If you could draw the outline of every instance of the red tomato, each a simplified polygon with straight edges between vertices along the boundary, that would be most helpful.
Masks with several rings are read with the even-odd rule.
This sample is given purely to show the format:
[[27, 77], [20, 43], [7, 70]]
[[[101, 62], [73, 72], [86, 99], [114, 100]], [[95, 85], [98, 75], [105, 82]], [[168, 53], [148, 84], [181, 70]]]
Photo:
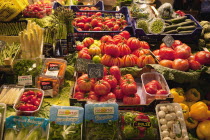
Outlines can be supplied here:
[[76, 44], [76, 50], [79, 51], [83, 49], [84, 48], [86, 47], [82, 44], [78, 44], [77, 46]]
[[85, 24], [83, 22], [79, 22], [79, 24], [78, 22], [76, 26], [79, 28], [82, 28], [83, 29]]
[[135, 81], [127, 79], [128, 80], [124, 80], [120, 85], [120, 89], [121, 88], [123, 94], [128, 96], [129, 95], [135, 94], [137, 91], [137, 85]]
[[26, 97], [21, 97], [20, 101], [27, 102], [28, 100], [28, 98]]
[[182, 42], [179, 40], [174, 40], [174, 42], [171, 47], [175, 49], [177, 46], [182, 45]]
[[99, 97], [94, 93], [96, 92], [90, 91], [91, 92], [87, 93], [87, 97], [88, 95], [87, 99], [90, 100], [98, 101], [99, 99]]
[[129, 39], [130, 37], [130, 33], [127, 31], [123, 31], [120, 33], [118, 34], [124, 37], [124, 38]]
[[195, 55], [195, 60], [199, 62], [201, 65], [210, 64], [210, 52], [204, 51], [199, 51], [201, 52], [197, 52]]
[[165, 67], [172, 68], [172, 65], [173, 61], [169, 60], [162, 60], [158, 63], [161, 65]]
[[120, 35], [119, 34], [114, 36], [113, 37], [114, 42], [117, 46], [120, 42], [121, 44], [124, 43], [124, 45], [127, 41], [127, 39], [126, 39]]
[[192, 55], [192, 53], [188, 59], [188, 61], [193, 60], [195, 60], [195, 55]]
[[101, 37], [100, 41], [102, 42], [100, 43], [105, 43], [109, 41], [110, 40], [112, 40], [112, 37], [109, 35], [104, 35], [106, 36]]
[[108, 71], [106, 67], [104, 67], [103, 70], [103, 74], [105, 77], [108, 73]]
[[91, 90], [93, 88], [95, 81], [94, 79], [90, 78], [88, 78], [88, 74], [84, 74], [78, 78], [77, 81], [78, 86], [81, 92], [82, 91], [87, 92]]
[[167, 48], [166, 44], [164, 43], [163, 42], [160, 46], [160, 50], [162, 48]]
[[98, 23], [98, 20], [96, 19], [92, 19], [90, 23], [91, 26], [93, 27], [97, 27]]
[[116, 85], [118, 86], [114, 89], [113, 90], [114, 95], [115, 93], [116, 99], [121, 100], [122, 100], [124, 95], [123, 94], [121, 89], [119, 85]]
[[140, 45], [140, 48], [146, 49], [150, 49], [150, 48], [149, 44], [145, 41], [139, 41]]
[[167, 91], [163, 89], [158, 89], [160, 90], [157, 90], [156, 94], [159, 95], [165, 95], [169, 93]]
[[123, 43], [119, 43], [117, 46], [119, 47], [119, 52], [120, 52], [119, 56], [122, 57], [131, 53], [131, 51], [127, 44]]
[[115, 78], [119, 81], [121, 77], [121, 72], [118, 66], [112, 66], [110, 69], [110, 73], [112, 76], [113, 74]]
[[85, 47], [88, 47], [94, 43], [94, 39], [89, 37], [87, 37], [82, 41]]
[[155, 56], [159, 55], [160, 49], [157, 49], [153, 51], [153, 53]]
[[85, 23], [84, 25], [84, 29], [85, 31], [89, 31], [91, 27], [90, 23]]
[[112, 65], [112, 59], [113, 59], [110, 55], [104, 54], [101, 59], [101, 64], [105, 65], [106, 66], [111, 67]]
[[183, 71], [187, 71], [189, 68], [189, 63], [187, 59], [175, 59], [172, 64], [172, 68], [178, 70]]
[[147, 93], [152, 94], [156, 94], [156, 93], [158, 89], [157, 90], [157, 85], [153, 84], [147, 84], [149, 85], [145, 85], [145, 89]]
[[114, 31], [119, 31], [120, 30], [120, 26], [117, 24], [116, 23], [112, 29]]
[[118, 46], [114, 44], [109, 44], [111, 45], [106, 45], [105, 52], [107, 54], [114, 57], [118, 57], [120, 53], [119, 47]]
[[138, 57], [132, 54], [128, 54], [130, 55], [126, 55], [122, 57], [123, 65], [125, 67], [132, 67], [136, 65], [137, 63]]
[[103, 29], [100, 27], [95, 27], [94, 26], [93, 31], [101, 31]]
[[136, 37], [132, 37], [127, 40], [127, 44], [130, 48], [132, 52], [133, 51], [140, 48], [140, 44], [138, 39]]
[[184, 44], [178, 46], [173, 50], [175, 51], [174, 54], [174, 58], [177, 59], [177, 58], [186, 59], [190, 57], [191, 53], [191, 49], [188, 45]]
[[[156, 85], [158, 90], [161, 89], [162, 89], [162, 87], [159, 81], [155, 80], [153, 80], [149, 82], [151, 84], [152, 84]], [[147, 83], [147, 84], [148, 84], [148, 83]]]
[[114, 27], [114, 25], [112, 21], [109, 22], [105, 24], [110, 28]]
[[106, 95], [110, 92], [111, 88], [110, 84], [106, 81], [102, 80], [100, 80], [96, 82], [94, 86], [94, 92], [98, 95]]
[[150, 50], [148, 49], [138, 49], [132, 52], [132, 54], [136, 55], [138, 57], [142, 56], [143, 55], [149, 55], [150, 54]]
[[135, 95], [125, 96], [123, 98], [123, 104], [130, 105], [135, 105], [140, 104], [140, 98], [137, 94], [133, 94]]
[[117, 84], [118, 83], [116, 78], [112, 75], [107, 75], [103, 77], [103, 80], [107, 81], [110, 85], [112, 89], [116, 88]]
[[104, 97], [108, 100], [112, 99], [116, 99], [116, 97], [114, 93], [111, 92], [109, 93], [106, 95], [105, 96], [107, 97]]
[[76, 92], [73, 97], [74, 98], [76, 98], [78, 100], [84, 99], [84, 93], [82, 92]]
[[91, 57], [88, 53], [82, 52], [80, 51], [78, 54], [78, 58], [91, 59]]
[[34, 91], [30, 90], [26, 93], [29, 93], [26, 95], [35, 95], [36, 93]]
[[161, 48], [159, 52], [160, 57], [162, 60], [165, 59], [170, 60], [174, 60], [174, 50], [172, 48], [168, 48], [164, 47], [165, 48]]
[[132, 75], [131, 74], [127, 74], [122, 76], [121, 77], [119, 82], [121, 85], [122, 82], [127, 80], [128, 79], [134, 81], [135, 81]]
[[38, 98], [41, 98], [43, 95], [43, 93], [38, 91], [37, 93], [36, 93]]
[[197, 70], [201, 69], [202, 66], [201, 65], [198, 61], [194, 60], [189, 60], [189, 68], [193, 70]]

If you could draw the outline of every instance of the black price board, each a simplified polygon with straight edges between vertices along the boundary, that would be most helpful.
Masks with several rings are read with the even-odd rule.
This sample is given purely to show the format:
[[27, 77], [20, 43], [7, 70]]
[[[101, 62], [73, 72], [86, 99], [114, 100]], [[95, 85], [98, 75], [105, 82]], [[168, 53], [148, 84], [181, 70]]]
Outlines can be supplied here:
[[94, 63], [92, 61], [88, 59], [79, 58], [76, 60], [75, 67], [77, 72], [83, 72], [87, 73], [88, 69], [88, 64]]
[[103, 76], [103, 65], [101, 64], [88, 64], [88, 77], [91, 78], [102, 78]]
[[171, 47], [174, 42], [174, 38], [170, 35], [166, 35], [162, 40], [164, 44], [165, 43], [167, 47]]

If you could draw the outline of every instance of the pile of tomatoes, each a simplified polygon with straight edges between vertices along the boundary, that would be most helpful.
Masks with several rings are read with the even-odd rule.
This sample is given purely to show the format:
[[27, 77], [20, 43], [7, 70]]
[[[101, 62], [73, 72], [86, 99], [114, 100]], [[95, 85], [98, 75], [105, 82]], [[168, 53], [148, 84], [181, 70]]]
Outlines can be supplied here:
[[123, 18], [117, 18], [113, 16], [109, 16], [103, 17], [101, 12], [77, 12], [77, 16], [75, 19], [74, 17], [73, 26], [75, 26], [78, 31], [120, 31], [126, 27], [127, 25], [127, 21]]
[[164, 44], [166, 43], [163, 43], [160, 45], [160, 49], [156, 50], [153, 51], [153, 52], [160, 61], [159, 64], [163, 66], [178, 70], [184, 71], [188, 71], [189, 69], [193, 70], [197, 70], [201, 69], [202, 65], [209, 65], [210, 63], [210, 52], [204, 51], [200, 51], [195, 54], [192, 54], [191, 49], [187, 44], [183, 43], [179, 40], [175, 40], [173, 44], [169, 47]]
[[116, 66], [112, 66], [109, 71], [104, 67], [104, 76], [103, 78], [96, 81], [92, 78], [88, 78], [88, 74], [84, 74], [77, 79], [77, 83], [75, 88], [75, 92], [73, 97], [79, 100], [89, 100], [103, 102], [113, 99], [114, 100], [123, 100], [124, 105], [125, 104], [140, 104], [140, 98], [137, 93], [137, 85], [134, 79], [131, 74], [127, 74], [122, 76], [119, 67]]
[[30, 91], [25, 91], [21, 96], [18, 102], [15, 107], [17, 110], [22, 111], [34, 111], [38, 109], [40, 105], [42, 99], [43, 93], [41, 91], [37, 91], [29, 90]]

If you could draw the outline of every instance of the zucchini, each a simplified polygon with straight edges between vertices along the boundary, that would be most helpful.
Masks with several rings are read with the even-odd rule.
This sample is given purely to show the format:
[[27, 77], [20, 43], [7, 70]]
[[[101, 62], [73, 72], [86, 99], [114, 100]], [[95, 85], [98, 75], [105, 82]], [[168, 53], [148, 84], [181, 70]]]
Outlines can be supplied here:
[[187, 31], [180, 31], [177, 33], [182, 34], [189, 34], [193, 32], [195, 30], [189, 30]]
[[164, 20], [166, 24], [167, 23], [171, 25], [172, 24], [171, 20]]
[[190, 19], [186, 19], [185, 22], [189, 21], [193, 21]]
[[177, 18], [171, 19], [171, 22], [174, 24], [184, 22], [187, 18], [187, 16], [181, 16], [183, 17], [179, 17]]
[[178, 31], [176, 30], [171, 30], [163, 33], [167, 34], [178, 34]]
[[191, 20], [192, 21], [188, 21], [177, 24], [180, 26], [186, 26], [191, 25], [195, 25], [195, 22]]
[[193, 25], [191, 26], [186, 26], [178, 27], [177, 30], [180, 31], [186, 31], [193, 30], [197, 27]]
[[180, 25], [175, 24], [177, 25], [174, 25], [166, 26], [164, 32], [167, 32], [168, 31], [177, 29], [179, 26]]

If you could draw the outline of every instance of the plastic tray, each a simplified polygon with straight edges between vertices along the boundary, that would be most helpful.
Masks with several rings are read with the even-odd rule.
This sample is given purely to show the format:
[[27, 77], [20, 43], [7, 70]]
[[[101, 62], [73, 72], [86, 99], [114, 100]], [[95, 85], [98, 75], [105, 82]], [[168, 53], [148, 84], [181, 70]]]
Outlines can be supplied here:
[[134, 30], [136, 37], [140, 38], [142, 40], [146, 41], [150, 43], [156, 43], [161, 41], [162, 43], [162, 39], [167, 35], [171, 35], [175, 40], [180, 40], [184, 42], [186, 42], [193, 43], [191, 42], [197, 43], [202, 31], [202, 28], [198, 21], [191, 15], [186, 15], [187, 17], [187, 19], [191, 19], [192, 20], [196, 23], [197, 27], [196, 28], [192, 33], [186, 34], [146, 34], [141, 28], [137, 28], [136, 25], [136, 21], [134, 20], [132, 20], [134, 28]]
[[[13, 107], [16, 112], [18, 116], [33, 116], [34, 115], [39, 111], [43, 101], [44, 95], [44, 91], [40, 89], [36, 88], [25, 88], [24, 92], [20, 95], [17, 102], [16, 101], [16, 105], [15, 103]], [[27, 90], [38, 91], [42, 92], [43, 95], [40, 102], [39, 106], [36, 110], [32, 111], [23, 111], [17, 110], [15, 106], [16, 106], [18, 102], [19, 102], [22, 95], [25, 91], [29, 91]]]
[[[172, 113], [174, 113], [172, 112], [176, 113], [176, 118], [172, 120], [177, 120], [175, 121], [174, 122], [173, 124], [172, 122], [172, 127], [174, 128], [168, 128], [169, 131], [170, 129], [172, 133], [178, 133], [177, 127], [175, 127], [175, 123], [177, 121], [179, 121], [178, 125], [179, 123], [181, 128], [182, 134], [182, 138], [177, 138], [183, 140], [187, 140], [187, 137], [189, 140], [188, 133], [186, 127], [186, 126], [183, 115], [181, 106], [177, 103], [167, 103], [165, 104], [160, 104], [156, 105], [156, 107], [155, 108], [158, 121], [158, 122], [160, 133], [161, 140], [163, 139], [161, 126], [160, 122], [160, 118], [158, 114], [159, 111], [161, 111], [160, 108], [161, 106], [165, 106], [167, 109], [167, 106], [172, 106], [174, 109], [174, 111], [168, 111]], [[177, 114], [178, 111], [181, 112], [179, 115], [178, 117]]]
[[0, 111], [1, 115], [0, 120], [0, 139], [2, 140], [3, 136], [4, 126], [6, 115], [6, 108], [7, 108], [6, 104], [2, 103], [0, 103], [0, 108], [3, 110]]
[[[81, 11], [85, 11], [87, 10], [79, 10], [80, 8], [85, 7], [94, 7], [98, 8], [98, 9], [103, 11], [104, 9], [104, 5], [103, 1], [99, 1], [94, 5], [79, 5], [65, 6], [63, 7], [69, 8], [75, 10], [75, 9]], [[58, 2], [55, 2], [53, 6], [53, 9], [55, 9], [61, 6], [64, 6], [62, 5]], [[89, 10], [87, 11], [92, 11], [93, 10]]]
[[[162, 74], [160, 74], [156, 72], [146, 72], [148, 73], [144, 73], [141, 75], [142, 85], [142, 94], [141, 98], [145, 98], [142, 100], [145, 101], [144, 103], [148, 104], [152, 102], [155, 99], [164, 99], [168, 97], [170, 93], [170, 90], [166, 81]], [[145, 85], [149, 82], [153, 80], [157, 80], [161, 85], [163, 89], [167, 91], [168, 94], [162, 95], [150, 94], [146, 92]]]

